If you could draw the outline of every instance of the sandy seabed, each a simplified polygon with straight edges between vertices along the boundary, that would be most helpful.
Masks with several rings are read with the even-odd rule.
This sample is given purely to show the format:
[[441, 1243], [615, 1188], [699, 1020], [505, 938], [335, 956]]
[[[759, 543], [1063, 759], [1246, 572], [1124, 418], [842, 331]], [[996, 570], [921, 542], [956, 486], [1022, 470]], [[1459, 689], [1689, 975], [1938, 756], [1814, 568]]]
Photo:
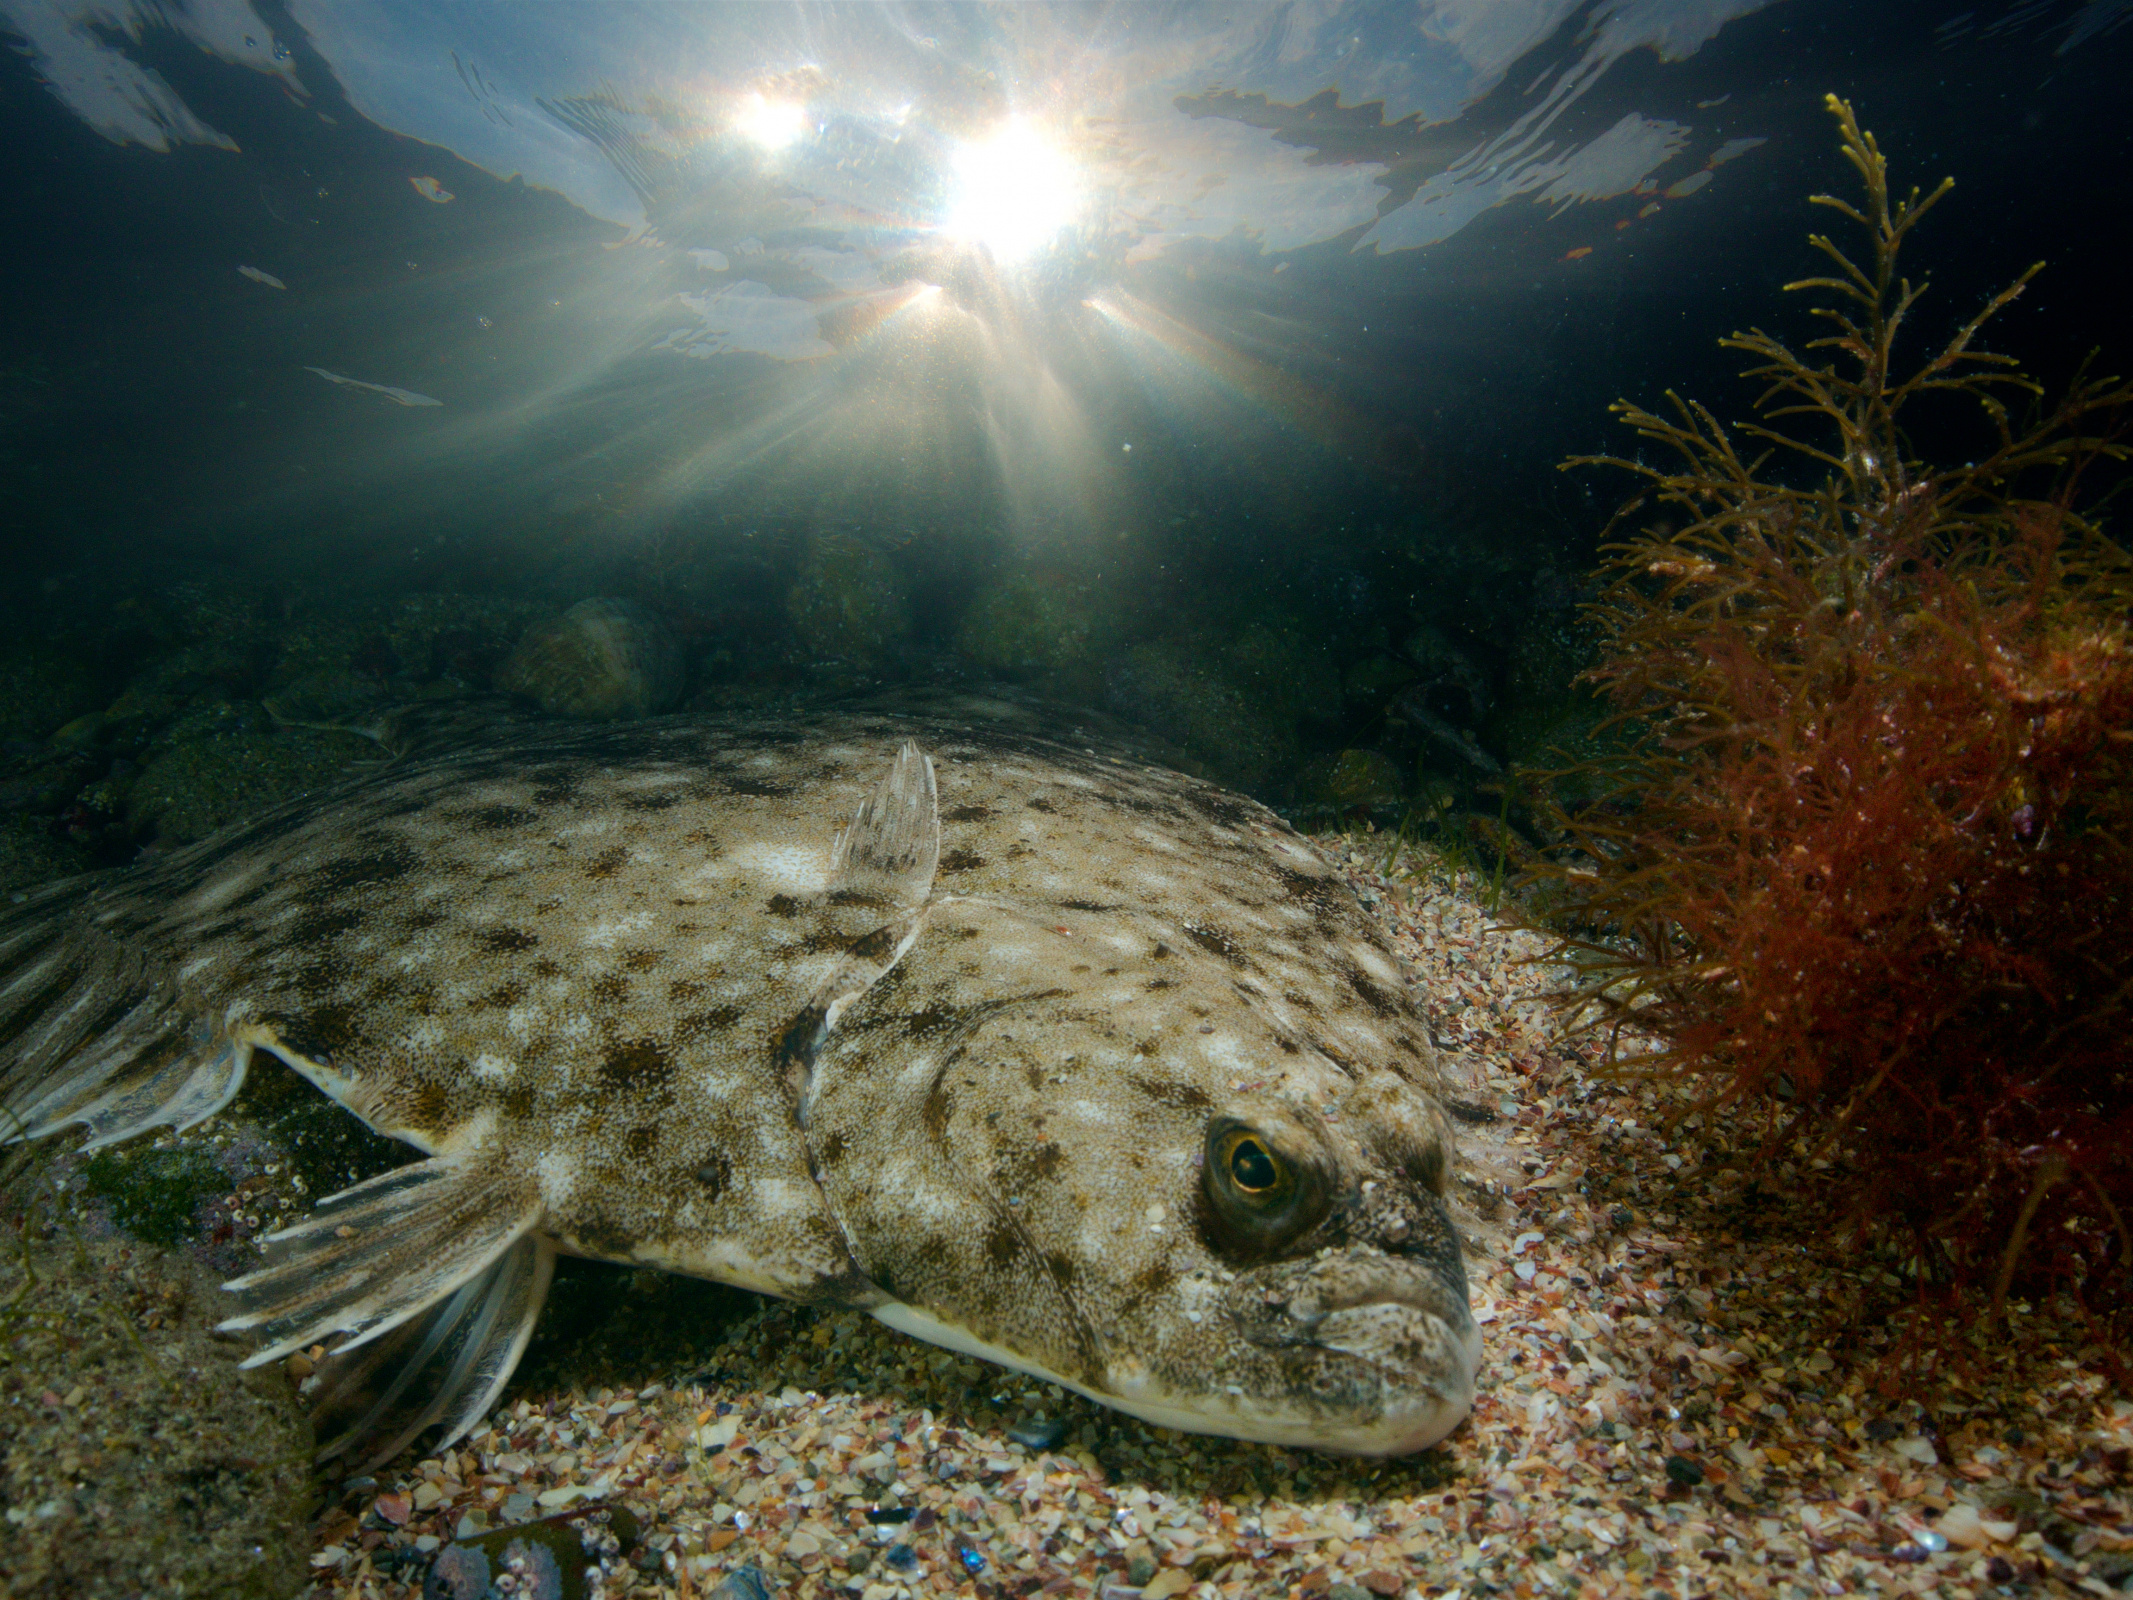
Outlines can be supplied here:
[[1402, 855], [1387, 877], [1384, 839], [1324, 841], [1399, 946], [1443, 1049], [1453, 1094], [1494, 1119], [1467, 1128], [1472, 1295], [1487, 1345], [1475, 1414], [1440, 1447], [1396, 1462], [1350, 1461], [1153, 1429], [1048, 1386], [897, 1336], [863, 1316], [764, 1303], [687, 1373], [644, 1373], [643, 1388], [552, 1392], [520, 1384], [480, 1430], [451, 1450], [352, 1481], [316, 1521], [311, 1600], [397, 1600], [422, 1594], [437, 1550], [541, 1518], [581, 1536], [570, 1586], [590, 1596], [900, 1600], [905, 1596], [1309, 1597], [1941, 1595], [2109, 1595], [2133, 1580], [2133, 1402], [2116, 1393], [2074, 1307], [2017, 1305], [2008, 1331], [1924, 1357], [1892, 1262], [1839, 1236], [1812, 1166], [1737, 1152], [1724, 1135], [1667, 1137], [1677, 1107], [1663, 1090], [1604, 1078], [1543, 996], [1564, 982], [1538, 934], [1497, 925], [1477, 884], [1426, 853]]

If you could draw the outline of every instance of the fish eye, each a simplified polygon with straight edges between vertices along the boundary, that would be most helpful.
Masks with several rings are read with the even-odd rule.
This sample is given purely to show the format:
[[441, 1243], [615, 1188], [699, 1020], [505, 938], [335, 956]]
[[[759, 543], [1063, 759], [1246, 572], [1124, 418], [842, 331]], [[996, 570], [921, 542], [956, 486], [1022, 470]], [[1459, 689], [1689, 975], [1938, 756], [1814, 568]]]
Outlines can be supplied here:
[[1234, 1118], [1217, 1118], [1208, 1128], [1203, 1170], [1204, 1216], [1210, 1243], [1222, 1253], [1241, 1258], [1263, 1257], [1288, 1247], [1322, 1219], [1327, 1211], [1326, 1187], [1316, 1165], [1284, 1152], [1272, 1136]]
[[1259, 1136], [1247, 1129], [1237, 1129], [1228, 1134], [1224, 1141], [1226, 1148], [1222, 1157], [1231, 1181], [1240, 1193], [1253, 1198], [1269, 1196], [1279, 1188], [1283, 1178], [1282, 1164]]

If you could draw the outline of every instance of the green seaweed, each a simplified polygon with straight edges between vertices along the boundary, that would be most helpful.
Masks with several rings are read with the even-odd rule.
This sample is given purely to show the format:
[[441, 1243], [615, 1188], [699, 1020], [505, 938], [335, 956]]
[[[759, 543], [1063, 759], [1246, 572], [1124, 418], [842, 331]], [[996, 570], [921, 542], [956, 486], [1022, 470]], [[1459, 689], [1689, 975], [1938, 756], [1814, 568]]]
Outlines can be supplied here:
[[89, 1192], [108, 1201], [114, 1223], [145, 1242], [168, 1249], [193, 1240], [199, 1232], [198, 1211], [204, 1200], [227, 1193], [230, 1179], [208, 1151], [186, 1146], [161, 1147], [111, 1147], [92, 1154], [83, 1164], [83, 1180]]

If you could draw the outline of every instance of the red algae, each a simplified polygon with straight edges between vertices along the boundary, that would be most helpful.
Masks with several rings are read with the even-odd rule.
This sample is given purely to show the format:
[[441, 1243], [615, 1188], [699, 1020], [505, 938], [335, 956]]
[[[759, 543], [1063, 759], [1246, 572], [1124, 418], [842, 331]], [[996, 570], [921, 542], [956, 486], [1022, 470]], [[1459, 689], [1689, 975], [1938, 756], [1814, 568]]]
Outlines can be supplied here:
[[[1891, 203], [1883, 155], [1843, 101], [1829, 98], [1866, 203], [1816, 195], [1871, 236], [1867, 263], [1814, 235], [1833, 272], [1787, 287], [1814, 293], [1826, 332], [1798, 353], [1759, 329], [1721, 341], [1756, 358], [1757, 420], [1727, 428], [1705, 407], [1669, 394], [1671, 415], [1615, 408], [1670, 464], [1608, 459], [1646, 482], [1615, 526], [1661, 517], [1605, 546], [1595, 684], [1612, 700], [1624, 753], [1598, 767], [1603, 799], [1553, 818], [1568, 848], [1546, 869], [1597, 1012], [1659, 1039], [1660, 1051], [1617, 1065], [1692, 1081], [1705, 1108], [1764, 1119], [1768, 1144], [1825, 1160], [1852, 1218], [1951, 1306], [2000, 1308], [2015, 1285], [2072, 1287], [2095, 1310], [2126, 1313], [2133, 1156], [2133, 562], [2083, 507], [2084, 480], [2124, 466], [2130, 386], [2083, 371], [2054, 406], [2012, 358], [1978, 348], [1979, 332], [2040, 270], [2033, 266], [1914, 368], [1898, 363], [1898, 334], [1924, 288], [1896, 271], [1905, 237], [1951, 186]], [[1930, 407], [1959, 407], [1979, 438], [1971, 460], [1940, 467], [1920, 459], [1908, 426]]]

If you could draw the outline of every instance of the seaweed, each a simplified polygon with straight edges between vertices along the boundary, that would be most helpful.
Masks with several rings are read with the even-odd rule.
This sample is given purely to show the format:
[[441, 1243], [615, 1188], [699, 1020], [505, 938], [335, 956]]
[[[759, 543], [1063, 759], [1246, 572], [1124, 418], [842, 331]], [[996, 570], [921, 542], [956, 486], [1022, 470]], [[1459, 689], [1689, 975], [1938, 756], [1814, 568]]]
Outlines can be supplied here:
[[[1758, 327], [1720, 342], [1753, 358], [1754, 418], [1728, 427], [1707, 407], [1669, 392], [1663, 414], [1621, 401], [1613, 409], [1657, 454], [1577, 459], [1637, 474], [1644, 490], [1617, 513], [1601, 552], [1600, 659], [1584, 676], [1609, 698], [1622, 752], [1579, 768], [1599, 798], [1552, 816], [1567, 845], [1540, 873], [1569, 929], [1554, 954], [1577, 963], [1602, 1025], [1655, 1038], [1654, 1054], [1609, 1053], [1618, 1069], [1674, 1077], [1700, 1109], [1763, 1119], [1767, 1150], [1805, 1157], [1803, 1181], [1837, 1183], [1852, 1217], [1962, 1306], [2001, 1305], [2015, 1287], [2071, 1286], [2092, 1306], [2126, 1306], [2133, 1149], [2133, 558], [2104, 533], [2097, 479], [2124, 479], [2131, 386], [2084, 365], [2054, 404], [2013, 357], [1981, 348], [1981, 332], [2041, 270], [2033, 265], [1911, 365], [1903, 336], [1926, 285], [1899, 272], [1900, 251], [1953, 184], [1892, 200], [1884, 157], [1846, 102], [1828, 97], [1865, 200], [1812, 196], [1868, 235], [1870, 263], [1813, 234], [1830, 270], [1786, 287], [1812, 296], [1821, 334], [1797, 351]], [[1931, 433], [1965, 459], [1933, 464], [1917, 441]]]

